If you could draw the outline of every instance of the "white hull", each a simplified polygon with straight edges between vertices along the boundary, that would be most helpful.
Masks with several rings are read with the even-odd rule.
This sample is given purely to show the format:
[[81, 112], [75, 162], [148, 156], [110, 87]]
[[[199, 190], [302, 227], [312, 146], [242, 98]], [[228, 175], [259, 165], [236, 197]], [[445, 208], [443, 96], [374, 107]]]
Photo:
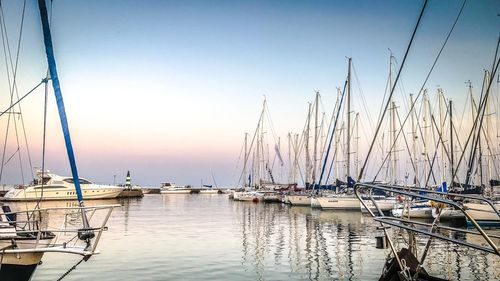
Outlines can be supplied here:
[[200, 190], [200, 192], [198, 193], [203, 194], [218, 194], [219, 192], [219, 190], [208, 189], [206, 190]]
[[[443, 208], [445, 209], [441, 210], [440, 218], [441, 220], [452, 219], [456, 219], [465, 218], [465, 216], [460, 210], [456, 210], [452, 208]], [[437, 210], [436, 208], [432, 208], [432, 217], [435, 218], [437, 217]]]
[[411, 218], [433, 218], [432, 215], [432, 207], [428, 206], [430, 207], [424, 207], [418, 208], [410, 207], [410, 209], [405, 209], [403, 212], [403, 216]]
[[314, 208], [321, 208], [321, 206], [317, 198], [315, 197], [311, 197], [311, 207]]
[[159, 192], [162, 194], [190, 194], [191, 192], [191, 190], [163, 190]]
[[318, 197], [317, 199], [322, 209], [348, 210], [355, 210], [359, 211], [361, 207], [361, 204], [357, 197], [338, 196], [334, 196], [332, 197]]
[[237, 201], [247, 201], [257, 202], [262, 200], [263, 198], [263, 194], [260, 194], [254, 191], [249, 191], [251, 192], [236, 192], [234, 193], [238, 193], [233, 199]]
[[[395, 199], [382, 199], [380, 200], [375, 200], [378, 206], [382, 212], [388, 212], [392, 210], [393, 209], [396, 202]], [[378, 215], [378, 211], [371, 200], [367, 199], [363, 201], [367, 206], [374, 214]], [[361, 211], [364, 212], [368, 212], [368, 211], [361, 203]]]
[[288, 199], [291, 205], [296, 206], [311, 206], [311, 197], [307, 195], [290, 195], [289, 194]]
[[[48, 239], [42, 239], [37, 241], [36, 239], [24, 240], [20, 240], [14, 239], [17, 246], [16, 250], [22, 250], [33, 249], [33, 251], [24, 252], [18, 253], [0, 253], [0, 259], [2, 260], [2, 264], [19, 265], [33, 265], [38, 264], [41, 260], [43, 256], [44, 252], [35, 251], [36, 248], [43, 248], [48, 246], [51, 242], [52, 238]], [[0, 239], [0, 249], [8, 249], [12, 244], [11, 239]]]
[[[466, 203], [465, 206], [466, 211], [473, 219], [477, 221], [481, 221], [488, 222], [496, 224], [500, 224], [500, 218], [491, 207], [491, 206], [485, 203]], [[496, 206], [497, 210], [500, 208], [500, 204], [496, 203], [495, 204], [495, 208]]]
[[[42, 194], [40, 186], [32, 186], [24, 189], [14, 189], [8, 192], [1, 200], [4, 201], [26, 201], [49, 200], [76, 200], [77, 198], [76, 192], [73, 186], [45, 186]], [[85, 200], [94, 199], [106, 199], [117, 198], [124, 189], [120, 187], [104, 186], [92, 185], [81, 185], [82, 195]]]

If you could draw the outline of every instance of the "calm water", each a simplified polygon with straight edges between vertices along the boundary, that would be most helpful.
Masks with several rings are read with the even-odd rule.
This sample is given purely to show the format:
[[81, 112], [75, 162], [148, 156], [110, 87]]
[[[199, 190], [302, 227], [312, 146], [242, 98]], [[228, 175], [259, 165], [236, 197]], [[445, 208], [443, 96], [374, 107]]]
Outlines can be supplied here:
[[[98, 202], [107, 204], [118, 203], [123, 206], [115, 210], [108, 224], [110, 230], [104, 234], [99, 247], [102, 253], [83, 263], [63, 280], [285, 280], [378, 280], [389, 250], [375, 249], [375, 236], [379, 233], [371, 218], [356, 212], [343, 212], [323, 211], [278, 204], [258, 204], [228, 200], [227, 195], [147, 195], [141, 199]], [[500, 258], [446, 243], [437, 243], [431, 250], [426, 265], [428, 272], [453, 280], [500, 280]], [[32, 281], [56, 280], [81, 257], [50, 253], [45, 255], [44, 262], [37, 270]]]

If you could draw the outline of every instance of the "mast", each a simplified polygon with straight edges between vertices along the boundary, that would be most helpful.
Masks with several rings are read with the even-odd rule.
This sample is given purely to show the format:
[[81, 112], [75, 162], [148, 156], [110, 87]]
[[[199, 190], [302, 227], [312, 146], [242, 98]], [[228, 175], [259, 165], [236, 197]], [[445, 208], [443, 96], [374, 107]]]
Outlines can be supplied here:
[[351, 67], [352, 59], [348, 57], [348, 74], [347, 81], [348, 79], [347, 92], [347, 110], [346, 108], [347, 114], [347, 130], [346, 159], [346, 178], [347, 186], [349, 187], [350, 165], [350, 149], [351, 129], [350, 131], [351, 125], [351, 120], [350, 116], [351, 106]]
[[245, 133], [244, 142], [244, 159], [243, 176], [243, 188], [247, 187], [246, 186], [247, 176], [246, 177], [247, 162], [248, 158], [247, 143], [248, 133]]
[[315, 100], [315, 134], [314, 138], [313, 155], [313, 162], [312, 179], [313, 187], [312, 187], [314, 190], [314, 186], [316, 179], [317, 159], [317, 154], [318, 134], [318, 123], [319, 103], [319, 91], [316, 91]]
[[356, 136], [355, 140], [356, 152], [355, 151], [356, 156], [355, 160], [356, 174], [360, 173], [359, 172], [359, 138], [360, 140], [359, 133], [359, 112], [357, 112], [356, 115], [355, 120]]
[[305, 185], [306, 189], [307, 189], [310, 182], [309, 179], [311, 162], [310, 158], [309, 143], [310, 125], [311, 109], [311, 103], [309, 103], [308, 112], [307, 125], [305, 135], [305, 148], [306, 158], [305, 177]]
[[392, 153], [392, 157], [391, 178], [391, 182], [395, 184], [396, 184], [396, 175], [397, 161], [396, 154], [397, 148], [395, 143], [396, 139], [396, 105], [394, 101], [392, 101], [392, 118], [391, 139], [391, 144], [390, 144], [393, 149]]
[[454, 155], [453, 136], [453, 112], [452, 101], [450, 98], [449, 103], [449, 112], [450, 132], [450, 166], [451, 178], [450, 187], [454, 185], [453, 184], [454, 178], [453, 179], [454, 171]]
[[[445, 100], [443, 92], [444, 91], [440, 88], [437, 89], [438, 95], [439, 114], [440, 118], [440, 132], [444, 132], [445, 120], [445, 109], [444, 111]], [[446, 179], [446, 168], [445, 150], [445, 146], [441, 144], [441, 183], [445, 181]], [[444, 145], [444, 135], [442, 135], [442, 141]]]
[[417, 152], [417, 146], [416, 142], [417, 138], [416, 131], [416, 117], [415, 106], [413, 106], [414, 103], [413, 94], [410, 94], [410, 100], [412, 107], [412, 113], [411, 111], [412, 117], [411, 121], [412, 131], [412, 138], [413, 154], [415, 166], [415, 174], [413, 184], [414, 182], [415, 187], [417, 187], [418, 171], [418, 164], [417, 159], [418, 161]]
[[424, 159], [423, 158], [424, 166], [423, 171], [424, 175], [426, 175], [430, 174], [430, 171], [426, 171], [428, 170], [428, 160], [427, 162], [428, 156], [428, 148], [427, 150], [428, 142], [428, 135], [429, 135], [428, 131], [430, 126], [429, 125], [429, 116], [430, 114], [428, 97], [427, 92], [427, 90], [424, 90], [423, 100], [424, 106], [423, 104], [424, 110], [424, 140], [423, 139], [424, 147], [424, 153], [423, 151]]
[[[49, 71], [53, 86], [57, 104], [62, 129], [65, 141], [66, 149], [69, 161], [79, 206], [83, 208], [84, 207], [83, 196], [81, 190], [77, 167], [70, 135], [69, 127], [65, 110], [61, 87], [59, 81], [53, 47], [49, 22], [45, 0], [38, 0], [38, 2], [43, 30], [44, 42], [48, 64]], [[90, 229], [87, 217], [85, 212], [82, 208], [81, 215], [82, 213], [82, 220], [84, 229], [78, 231], [79, 240], [88, 240], [94, 237], [94, 232]]]
[[[389, 182], [393, 183], [395, 180], [394, 164], [394, 160], [395, 156], [394, 157], [395, 149], [394, 145], [395, 139], [395, 111], [394, 113], [395, 106], [392, 96], [390, 100], [391, 107], [389, 111], [389, 149], [389, 160], [387, 166], [389, 174]], [[393, 59], [392, 52], [390, 56], [389, 75], [389, 88], [392, 88], [392, 57]]]

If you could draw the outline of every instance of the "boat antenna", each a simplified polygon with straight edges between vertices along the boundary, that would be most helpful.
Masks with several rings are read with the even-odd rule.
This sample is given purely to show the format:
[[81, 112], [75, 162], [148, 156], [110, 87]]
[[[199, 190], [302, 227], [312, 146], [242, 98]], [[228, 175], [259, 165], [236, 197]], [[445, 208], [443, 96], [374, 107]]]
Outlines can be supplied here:
[[81, 191], [77, 168], [68, 125], [62, 94], [62, 92], [59, 81], [54, 53], [46, 4], [45, 0], [38, 0], [44, 38], [44, 42], [50, 75], [56, 99], [59, 115], [64, 137], [68, 157], [75, 186], [77, 197], [82, 216], [83, 228], [78, 230], [78, 235], [79, 239], [84, 240], [88, 243], [95, 236], [94, 232], [90, 229], [89, 223], [84, 210], [83, 196]]

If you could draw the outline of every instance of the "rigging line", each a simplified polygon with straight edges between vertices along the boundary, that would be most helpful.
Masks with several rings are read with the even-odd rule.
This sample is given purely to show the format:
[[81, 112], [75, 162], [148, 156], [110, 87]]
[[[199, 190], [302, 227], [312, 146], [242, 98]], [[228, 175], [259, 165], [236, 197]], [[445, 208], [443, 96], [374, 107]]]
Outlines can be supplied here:
[[[486, 148], [489, 152], [491, 157], [491, 154], [492, 156], [494, 152], [492, 149], [490, 143], [491, 145], [491, 139], [488, 134], [487, 130], [482, 126], [480, 126], [480, 129], [483, 135], [486, 142]], [[496, 172], [498, 173], [498, 168], [495, 162], [496, 161], [492, 161], [493, 166]], [[473, 106], [476, 107], [475, 103], [474, 102]]]
[[[248, 151], [248, 155], [250, 155], [250, 154], [252, 150], [253, 145], [260, 127], [262, 118], [263, 118], [264, 113], [264, 109], [263, 109], [260, 115], [259, 119], [258, 124], [254, 133], [250, 146]], [[243, 175], [243, 170], [240, 176], [240, 179], [237, 181], [240, 182], [241, 178]], [[248, 157], [247, 161], [248, 159], [251, 157]], [[264, 102], [265, 104], [265, 101]]]
[[[240, 161], [241, 159], [241, 155], [243, 154], [244, 146], [245, 145], [244, 142], [243, 143], [240, 150], [237, 162], [235, 169], [236, 170], [238, 170]], [[237, 183], [237, 185], [239, 185], [241, 178], [240, 178]], [[234, 173], [233, 176], [235, 176]], [[245, 153], [246, 155], [246, 152]]]
[[[17, 85], [17, 71], [19, 55], [21, 43], [22, 34], [24, 23], [25, 12], [26, 0], [24, 2], [22, 15], [22, 19], [19, 37], [17, 53], [16, 58], [15, 70], [14, 75], [14, 85], [16, 93], [16, 96], [19, 100], [19, 93]], [[32, 160], [27, 138], [25, 122], [24, 123], [24, 118], [23, 114], [20, 114], [20, 118], [23, 131], [24, 138], [28, 160], [30, 167], [32, 178], [34, 178]], [[19, 112], [22, 113], [21, 105], [19, 103]]]
[[[462, 131], [462, 127], [464, 122], [464, 118], [466, 114], [465, 114], [467, 106], [469, 99], [469, 91], [467, 91], [466, 96], [466, 100], [464, 104], [464, 108], [463, 108], [461, 116], [462, 116], [459, 127], [457, 132], [463, 132]], [[470, 84], [471, 90], [472, 88], [472, 84]], [[458, 137], [458, 133], [457, 134]]]
[[[51, 79], [44, 78], [46, 79], [43, 79], [33, 88], [29, 91], [23, 96], [6, 109], [4, 111], [0, 112], [0, 117], [7, 113], [8, 113], [8, 111], [18, 104], [20, 102], [29, 95], [35, 90], [42, 84], [47, 82]], [[12, 114], [8, 114], [9, 117]]]
[[[436, 130], [439, 137], [439, 138], [436, 144], [432, 161], [430, 164], [429, 174], [427, 178], [425, 186], [428, 186], [435, 161], [439, 149], [439, 145], [441, 144], [445, 153], [448, 157], [449, 162], [450, 161], [450, 157], [449, 155], [446, 147], [443, 140], [441, 131], [439, 129], [435, 120], [434, 114], [431, 114], [431, 117], [432, 125], [434, 125], [435, 129]], [[448, 117], [449, 110], [447, 105], [447, 110], [445, 114], [444, 120]], [[434, 180], [435, 184], [437, 184], [435, 177]], [[433, 177], [435, 176], [432, 173]]]
[[389, 97], [380, 119], [379, 118], [377, 129], [376, 127], [375, 133], [365, 160], [358, 176], [358, 182], [362, 179], [365, 168], [377, 137], [380, 128], [380, 124], [381, 124], [384, 118], [393, 95], [395, 87], [398, 81], [403, 68], [405, 63], [411, 47], [416, 33], [428, 2], [428, 0], [425, 0], [424, 4], [419, 15], [418, 19], [412, 34], [403, 59], [401, 67], [399, 70], [394, 83], [391, 87]]
[[[468, 0], [464, 0], [455, 20], [442, 45], [423, 83], [417, 96], [415, 100], [418, 100], [423, 91], [424, 88], [429, 78], [432, 73], [434, 68], [442, 53], [461, 15], [467, 1]], [[392, 96], [395, 87], [405, 62], [407, 53], [406, 53], [400, 68], [391, 92], [391, 97], [390, 95], [389, 100]], [[368, 159], [370, 155], [371, 149], [373, 145], [373, 141], [371, 146], [359, 177], [361, 180], [362, 173]], [[405, 118], [403, 122], [403, 126], [405, 125], [410, 115], [408, 114]], [[412, 111], [415, 104], [415, 101], [410, 107], [409, 111]], [[400, 129], [396, 137], [396, 141], [401, 133], [402, 129]], [[422, 14], [425, 7], [426, 1], [422, 10]], [[408, 51], [411, 44], [409, 44]], [[415, 30], [418, 26], [418, 22]], [[385, 116], [385, 110], [384, 113]], [[381, 122], [381, 120], [378, 121]], [[419, 20], [420, 22], [420, 17]], [[413, 35], [412, 38], [413, 40]], [[386, 108], [387, 108], [387, 103]]]
[[354, 62], [352, 62], [352, 68], [356, 82], [356, 84], [360, 93], [361, 103], [362, 106], [365, 111], [368, 118], [368, 122], [372, 135], [374, 132], [374, 127], [372, 121], [371, 115], [369, 111], [368, 112], [368, 107], [366, 101], [366, 97], [365, 99], [364, 93], [362, 89], [361, 84], [358, 77], [354, 64]]
[[[40, 186], [41, 184], [41, 190], [39, 199], [38, 199], [36, 204], [35, 209], [38, 209], [42, 200], [44, 193], [44, 188], [45, 180], [44, 182], [45, 168], [46, 144], [46, 137], [47, 119], [47, 115], [48, 93], [48, 80], [46, 77], [45, 81], [44, 98], [44, 108], [43, 129], [42, 150], [41, 177], [40, 176], [41, 181]], [[47, 76], [49, 75], [47, 72]]]
[[[478, 137], [476, 138], [471, 151], [471, 158], [469, 158], [473, 161], [469, 163], [468, 173], [465, 175], [467, 176], [465, 184], [468, 185], [469, 183], [470, 177], [470, 173], [474, 164], [475, 160], [472, 156], [474, 152], [474, 151], [477, 147], [480, 135], [480, 129], [482, 126], [483, 121], [484, 117], [485, 109], [487, 101], [488, 101], [489, 93], [493, 80], [494, 79], [489, 79], [488, 87], [487, 87], [484, 98], [481, 102], [479, 109], [481, 112], [478, 111], [478, 115], [476, 119], [480, 116], [480, 121], [478, 125], [479, 126], [478, 133]], [[500, 58], [497, 62], [495, 67], [493, 68], [490, 76], [493, 77], [495, 76], [500, 62]], [[495, 54], [495, 58], [496, 58], [500, 44], [500, 35], [499, 37]]]
[[[473, 142], [474, 142], [473, 132], [475, 134], [475, 132], [479, 116], [479, 110], [478, 113], [474, 119], [474, 121], [471, 129], [468, 135], [467, 141], [464, 145], [463, 151], [461, 155], [457, 164], [455, 174], [458, 172], [461, 162], [465, 157], [466, 150], [470, 140], [472, 136], [473, 138]], [[472, 166], [472, 160], [470, 157], [469, 160], [467, 164], [468, 167]], [[485, 81], [483, 78], [483, 83], [481, 92], [484, 92], [484, 85]], [[471, 148], [471, 155], [472, 157], [473, 153], [472, 149], [476, 149], [472, 147]], [[466, 183], [467, 181], [468, 176], [466, 173]], [[473, 98], [471, 95], [471, 102], [473, 102]], [[455, 178], [455, 175], [453, 175], [453, 178]], [[481, 94], [482, 98], [483, 94]], [[469, 170], [469, 168], [466, 169]], [[497, 65], [498, 67], [498, 62]]]
[[[9, 93], [11, 94], [10, 99], [10, 104], [12, 105], [13, 100], [11, 87], [10, 74], [8, 63], [5, 37], [7, 36], [6, 32], [4, 15], [3, 14], [3, 8], [0, 1], [0, 26], [2, 38], [3, 49], [5, 61], [6, 71], [9, 89]], [[5, 158], [6, 149], [9, 129], [10, 127], [10, 118], [12, 114], [8, 114], [8, 118], [3, 148], [2, 156], [2, 160], [0, 168], [0, 183], [2, 178]], [[11, 106], [9, 109], [13, 108]]]
[[[332, 142], [335, 134], [334, 133], [337, 127], [338, 122], [342, 104], [344, 99], [345, 94], [345, 90], [348, 82], [347, 83], [347, 79], [345, 82], [343, 91], [339, 105], [339, 109], [336, 114], [334, 126], [332, 131], [333, 133], [331, 134], [328, 146], [324, 160], [322, 167], [321, 173], [319, 178], [318, 185], [321, 186], [321, 183], [327, 163], [331, 147]], [[333, 157], [332, 162], [335, 161]], [[314, 181], [313, 183], [313, 188], [314, 186]]]
[[11, 156], [7, 159], [3, 165], [4, 165], [4, 166], [8, 164], [8, 163], [19, 151], [19, 147], [18, 147]]
[[24, 171], [23, 167], [22, 158], [19, 141], [19, 135], [17, 125], [16, 118], [13, 118], [14, 127], [15, 131], [16, 141], [19, 153], [18, 152], [20, 168], [21, 176], [21, 181], [23, 185], [25, 184], [24, 177]]

